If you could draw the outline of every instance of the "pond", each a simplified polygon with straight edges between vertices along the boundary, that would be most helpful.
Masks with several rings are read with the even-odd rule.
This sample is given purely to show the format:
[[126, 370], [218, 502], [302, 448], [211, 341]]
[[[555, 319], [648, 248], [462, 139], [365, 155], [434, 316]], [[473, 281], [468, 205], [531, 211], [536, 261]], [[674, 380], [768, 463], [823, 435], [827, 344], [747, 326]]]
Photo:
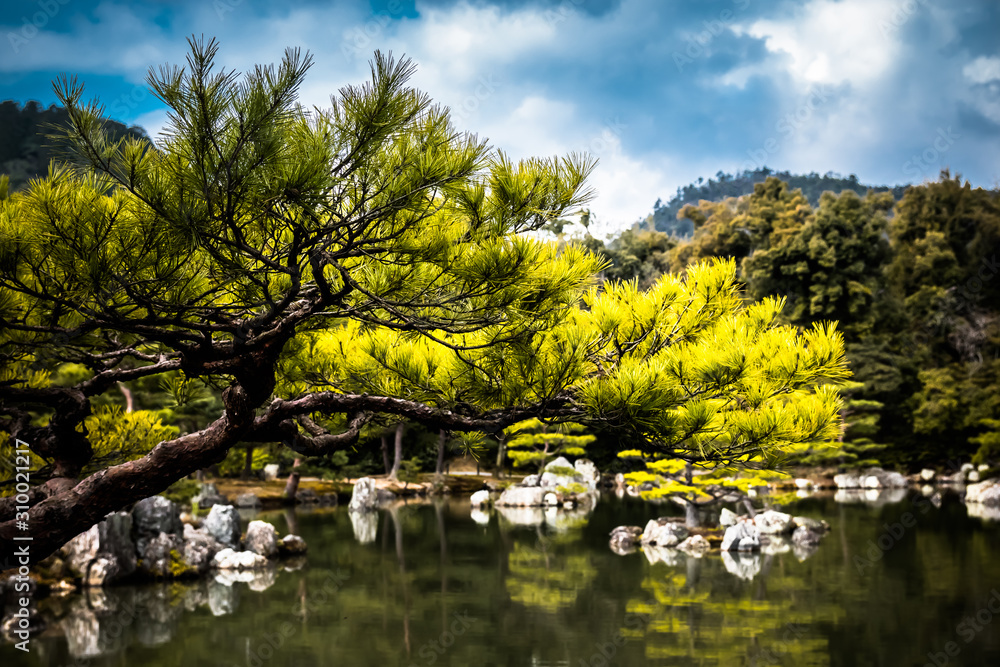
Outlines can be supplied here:
[[6, 644], [0, 646], [2, 665], [296, 666], [412, 666], [785, 665], [1000, 665], [1000, 531], [997, 524], [970, 517], [958, 498], [946, 496], [940, 508], [911, 495], [889, 504], [839, 503], [829, 496], [803, 499], [790, 511], [828, 521], [832, 530], [813, 554], [789, 552], [723, 560], [716, 551], [700, 559], [682, 555], [652, 564], [642, 552], [619, 556], [608, 549], [607, 534], [616, 525], [639, 524], [672, 510], [604, 496], [589, 517], [553, 516], [540, 526], [516, 525], [496, 514], [472, 515], [466, 498], [381, 511], [366, 525], [353, 525], [346, 508], [300, 513], [271, 513], [258, 516], [303, 536], [310, 546], [308, 565], [247, 580], [118, 588], [46, 601], [51, 629], [33, 640], [27, 655]]

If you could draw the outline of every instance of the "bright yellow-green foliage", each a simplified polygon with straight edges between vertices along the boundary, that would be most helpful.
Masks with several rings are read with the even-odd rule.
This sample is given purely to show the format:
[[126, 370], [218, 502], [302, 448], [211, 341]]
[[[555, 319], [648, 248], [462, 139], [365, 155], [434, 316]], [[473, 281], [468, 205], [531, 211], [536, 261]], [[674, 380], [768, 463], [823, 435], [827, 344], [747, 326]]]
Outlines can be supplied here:
[[84, 421], [86, 432], [94, 450], [94, 464], [101, 467], [136, 459], [146, 454], [159, 442], [176, 437], [178, 429], [172, 426], [164, 425], [156, 412], [150, 411], [125, 412], [116, 406], [95, 408], [94, 413]]
[[508, 429], [509, 437], [507, 444], [508, 455], [514, 462], [515, 466], [536, 465], [541, 468], [550, 460], [561, 455], [581, 457], [585, 455], [585, 447], [596, 439], [593, 435], [584, 433], [585, 426], [570, 423], [556, 424], [548, 424], [537, 419], [532, 419]]
[[[578, 290], [576, 299], [546, 316], [548, 326], [527, 338], [501, 339], [490, 330], [458, 335], [436, 332], [433, 338], [355, 324], [316, 333], [287, 367], [289, 395], [310, 386], [400, 396], [449, 407], [467, 402], [494, 408], [562, 401], [574, 423], [594, 421], [624, 425], [649, 442], [648, 450], [671, 458], [770, 467], [780, 460], [782, 452], [804, 443], [836, 439], [840, 432], [840, 399], [835, 385], [848, 377], [841, 337], [830, 323], [801, 332], [776, 322], [782, 303], [772, 298], [747, 306], [740, 297], [732, 261], [713, 261], [690, 267], [685, 277], [664, 276], [647, 291], [640, 291], [634, 283], [607, 284], [603, 289]], [[514, 436], [512, 448], [536, 446], [544, 436]], [[560, 271], [570, 270], [562, 254], [548, 260]], [[588, 254], [573, 254], [571, 264], [592, 262]]]

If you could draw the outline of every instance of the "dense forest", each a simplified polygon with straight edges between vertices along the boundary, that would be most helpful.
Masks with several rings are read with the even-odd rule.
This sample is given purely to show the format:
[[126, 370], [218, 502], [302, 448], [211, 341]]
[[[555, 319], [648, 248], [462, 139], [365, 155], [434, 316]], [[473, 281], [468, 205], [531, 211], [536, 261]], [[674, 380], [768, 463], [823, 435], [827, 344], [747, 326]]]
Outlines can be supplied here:
[[[784, 321], [803, 328], [820, 321], [837, 321], [846, 341], [854, 377], [844, 410], [847, 426], [841, 447], [810, 452], [793, 463], [858, 465], [879, 462], [908, 468], [970, 459], [985, 462], [1000, 457], [1000, 284], [996, 251], [1000, 241], [1000, 193], [976, 188], [945, 171], [937, 182], [907, 187], [868, 187], [853, 177], [797, 175], [765, 169], [733, 176], [725, 174], [681, 188], [665, 206], [660, 201], [645, 222], [604, 243], [590, 236], [563, 239], [583, 244], [607, 257], [606, 281], [634, 281], [645, 288], [666, 272], [682, 273], [689, 264], [711, 257], [735, 258], [749, 298], [776, 296], [785, 299]], [[67, 122], [65, 109], [6, 101], [0, 105], [0, 174], [8, 174], [12, 191], [23, 187], [30, 178], [44, 174], [57, 150], [44, 135]], [[220, 409], [219, 390], [177, 377], [167, 382], [137, 381], [123, 384], [121, 396], [106, 399], [108, 409], [156, 410], [166, 422], [187, 432], [200, 428]], [[351, 475], [380, 469], [386, 460], [385, 445], [396, 426], [367, 429], [353, 454], [302, 462], [302, 471], [340, 470]], [[404, 471], [432, 468], [442, 442], [438, 433], [416, 426], [408, 430]], [[278, 459], [290, 464], [292, 456], [278, 447], [250, 445], [234, 450], [219, 471], [233, 474]], [[602, 465], [619, 466], [614, 453], [623, 446], [612, 433], [598, 433], [586, 452]], [[115, 136], [147, 137], [142, 129], [107, 121]], [[447, 447], [468, 451], [467, 444], [448, 440]], [[75, 372], [70, 365], [57, 371], [57, 377]], [[480, 443], [488, 452], [495, 442]]]
[[612, 265], [605, 271], [608, 280], [636, 280], [640, 286], [650, 285], [665, 272], [683, 272], [686, 266], [710, 256], [736, 258], [750, 299], [774, 295], [786, 300], [783, 316], [787, 322], [803, 327], [825, 320], [837, 321], [844, 335], [854, 376], [845, 410], [847, 425], [843, 450], [816, 454], [807, 461], [877, 461], [909, 467], [969, 460], [986, 463], [1000, 455], [1000, 286], [997, 250], [1000, 245], [1000, 192], [975, 188], [945, 170], [937, 182], [908, 187], [897, 202], [893, 192], [824, 192], [814, 206], [804, 192], [775, 175], [754, 186], [752, 194], [684, 205], [677, 214], [695, 230], [690, 238], [680, 239], [666, 232], [634, 228], [605, 243], [589, 237], [584, 242], [606, 255]]

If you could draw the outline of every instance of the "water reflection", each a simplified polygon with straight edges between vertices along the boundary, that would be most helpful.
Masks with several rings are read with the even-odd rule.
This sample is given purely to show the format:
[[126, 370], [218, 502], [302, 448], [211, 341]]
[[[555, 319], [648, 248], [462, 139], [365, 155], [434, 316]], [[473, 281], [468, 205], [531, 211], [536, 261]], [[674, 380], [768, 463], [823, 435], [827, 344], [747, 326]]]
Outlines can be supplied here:
[[[307, 565], [291, 563], [251, 578], [232, 572], [197, 583], [110, 589], [44, 600], [39, 609], [49, 620], [49, 631], [33, 640], [31, 655], [0, 645], [2, 664], [56, 667], [81, 658], [94, 664], [189, 665], [293, 667], [348, 664], [353, 666], [472, 665], [789, 665], [920, 664], [954, 638], [957, 623], [980, 608], [1000, 579], [998, 526], [972, 518], [954, 494], [940, 506], [871, 501], [862, 492], [847, 504], [836, 503], [832, 495], [817, 494], [790, 508], [795, 514], [827, 519], [832, 529], [818, 548], [774, 538], [758, 553], [708, 553], [701, 557], [673, 549], [645, 549], [619, 556], [608, 548], [608, 532], [617, 525], [644, 525], [648, 519], [678, 509], [604, 497], [589, 515], [560, 510], [532, 512], [530, 523], [493, 510], [472, 514], [466, 499], [383, 509], [359, 521], [344, 508], [313, 513], [286, 511], [260, 516], [292, 527], [310, 543]], [[1000, 633], [982, 632], [962, 648], [962, 664], [999, 664]], [[914, 516], [903, 535], [869, 555], [887, 526], [901, 523], [906, 512]], [[462, 633], [452, 632], [457, 619], [463, 619]]]

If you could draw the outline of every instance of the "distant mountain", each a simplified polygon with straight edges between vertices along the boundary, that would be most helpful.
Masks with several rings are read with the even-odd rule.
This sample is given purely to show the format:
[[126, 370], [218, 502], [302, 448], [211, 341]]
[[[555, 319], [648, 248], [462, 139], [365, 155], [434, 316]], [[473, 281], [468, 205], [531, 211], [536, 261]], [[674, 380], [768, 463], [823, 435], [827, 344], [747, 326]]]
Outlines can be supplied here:
[[908, 186], [873, 186], [860, 183], [854, 174], [845, 178], [832, 172], [822, 175], [815, 173], [796, 175], [786, 171], [774, 171], [766, 167], [754, 171], [746, 171], [733, 175], [722, 172], [717, 173], [715, 179], [709, 178], [707, 182], [700, 178], [697, 182], [678, 189], [676, 195], [665, 204], [659, 199], [654, 206], [654, 212], [644, 221], [656, 229], [681, 238], [689, 236], [693, 233], [693, 226], [690, 220], [677, 220], [677, 214], [685, 204], [696, 204], [701, 200], [720, 201], [726, 198], [753, 194], [754, 184], [764, 182], [768, 176], [775, 176], [788, 183], [791, 189], [801, 189], [803, 194], [815, 208], [818, 204], [821, 194], [826, 191], [837, 193], [851, 189], [863, 196], [869, 190], [880, 192], [890, 191], [898, 201]]
[[[0, 103], [0, 174], [9, 175], [11, 191], [23, 188], [30, 179], [47, 175], [50, 160], [56, 156], [56, 148], [46, 135], [56, 132], [56, 128], [69, 127], [68, 114], [64, 108], [53, 105], [44, 110], [37, 101], [29, 101], [22, 108], [17, 101], [8, 100]], [[116, 140], [128, 135], [149, 141], [147, 133], [139, 126], [128, 127], [117, 121], [108, 120], [106, 128]]]

